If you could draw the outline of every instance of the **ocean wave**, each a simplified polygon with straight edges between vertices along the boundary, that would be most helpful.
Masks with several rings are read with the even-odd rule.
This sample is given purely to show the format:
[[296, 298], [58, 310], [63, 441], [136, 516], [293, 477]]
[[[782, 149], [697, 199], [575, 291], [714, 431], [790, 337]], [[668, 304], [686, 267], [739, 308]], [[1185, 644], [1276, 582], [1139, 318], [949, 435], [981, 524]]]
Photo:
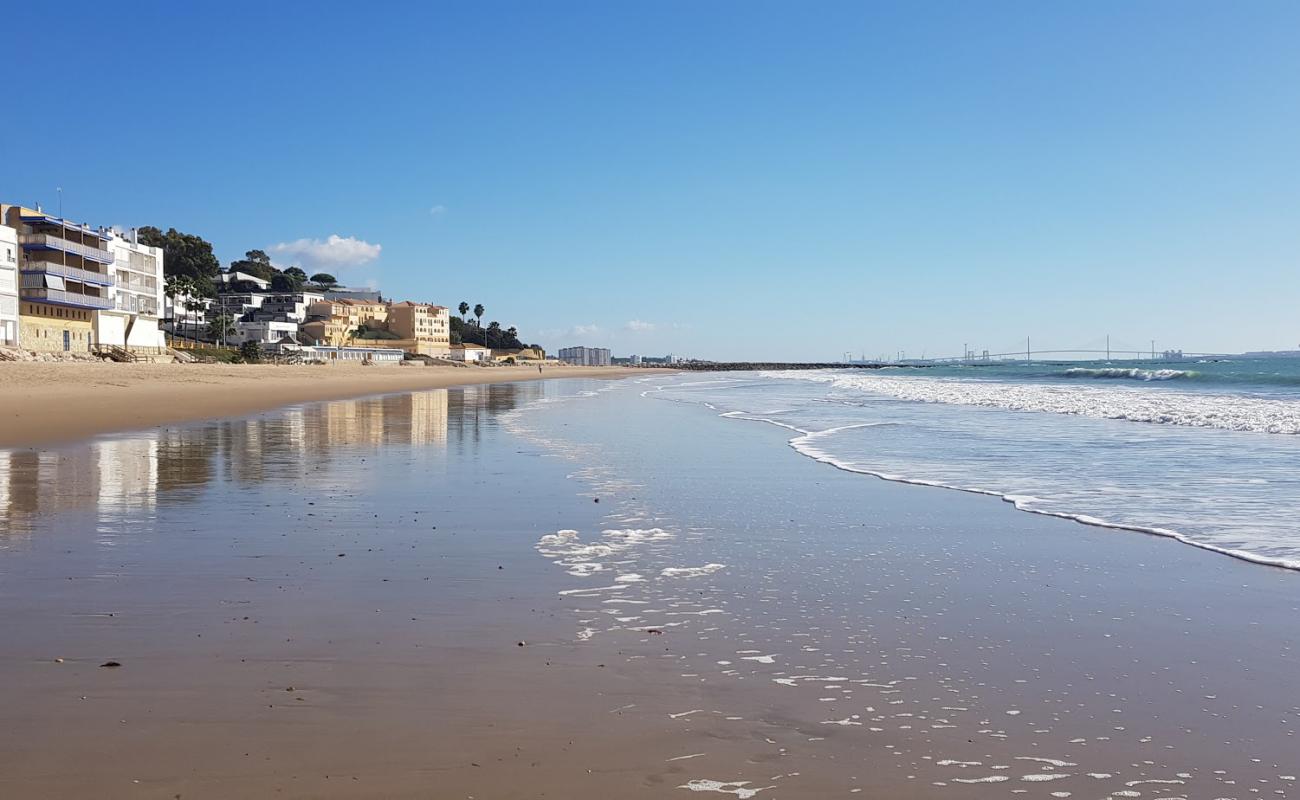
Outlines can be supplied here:
[[818, 444], [819, 440], [851, 428], [862, 426], [849, 425], [804, 434], [788, 440], [789, 446], [800, 454], [843, 471], [875, 477], [886, 481], [953, 490], [996, 497], [1024, 512], [1074, 521], [1089, 526], [1142, 533], [1172, 539], [1185, 544], [1248, 562], [1300, 571], [1300, 558], [1270, 555], [1246, 550], [1236, 547], [1226, 547], [1189, 535], [1183, 531], [1168, 527], [1117, 522], [1089, 514], [1053, 510], [1042, 506], [1039, 498], [941, 481], [918, 478], [863, 466], [833, 454]]
[[1053, 384], [930, 377], [895, 377], [814, 370], [763, 373], [765, 378], [801, 380], [829, 384], [832, 389], [873, 394], [908, 401], [993, 408], [1015, 411], [1042, 412], [1106, 419], [1271, 434], [1300, 434], [1300, 400], [1238, 395], [1145, 390], [1134, 387]]
[[1200, 377], [1201, 373], [1191, 370], [1164, 369], [1116, 368], [1071, 368], [1053, 375], [1058, 377], [1075, 378], [1120, 379], [1128, 379], [1144, 381], [1159, 381], [1195, 378]]

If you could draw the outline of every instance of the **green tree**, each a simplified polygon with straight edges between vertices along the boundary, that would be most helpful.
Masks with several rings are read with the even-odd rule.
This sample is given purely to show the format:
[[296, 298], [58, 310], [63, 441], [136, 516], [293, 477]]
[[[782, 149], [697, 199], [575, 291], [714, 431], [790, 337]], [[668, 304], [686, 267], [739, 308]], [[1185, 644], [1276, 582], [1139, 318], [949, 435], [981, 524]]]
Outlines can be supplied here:
[[272, 290], [276, 292], [287, 292], [285, 293], [297, 292], [300, 288], [301, 284], [295, 277], [286, 273], [276, 273], [270, 277], [270, 285]]
[[465, 301], [461, 301], [458, 307], [458, 310], [460, 314], [462, 319], [466, 318], [470, 309], [470, 305]]
[[217, 314], [211, 318], [208, 324], [208, 332], [212, 339], [219, 342], [224, 346], [228, 337], [235, 334], [236, 330], [233, 318], [227, 314]]
[[337, 279], [332, 274], [320, 272], [311, 276], [310, 280], [314, 283], [326, 289], [332, 288], [338, 285]]
[[238, 350], [240, 356], [243, 361], [247, 363], [259, 363], [262, 359], [262, 349], [260, 343], [252, 339], [241, 344]]
[[183, 233], [171, 227], [165, 234], [155, 227], [145, 226], [138, 230], [140, 241], [148, 246], [164, 248], [164, 270], [166, 275], [183, 275], [194, 279], [199, 293], [209, 295], [212, 280], [220, 271], [220, 263], [214, 254], [210, 243], [196, 235]]
[[307, 282], [308, 278], [308, 274], [298, 266], [291, 266], [283, 271], [284, 274], [293, 278], [300, 284]]
[[482, 317], [485, 312], [485, 308], [482, 303], [474, 305], [473, 312], [477, 320], [477, 326], [481, 328], [482, 326], [481, 321]]
[[246, 252], [244, 259], [231, 262], [229, 270], [247, 273], [268, 281], [272, 280], [275, 275], [279, 274], [279, 270], [273, 266], [268, 255], [263, 250], [251, 250]]

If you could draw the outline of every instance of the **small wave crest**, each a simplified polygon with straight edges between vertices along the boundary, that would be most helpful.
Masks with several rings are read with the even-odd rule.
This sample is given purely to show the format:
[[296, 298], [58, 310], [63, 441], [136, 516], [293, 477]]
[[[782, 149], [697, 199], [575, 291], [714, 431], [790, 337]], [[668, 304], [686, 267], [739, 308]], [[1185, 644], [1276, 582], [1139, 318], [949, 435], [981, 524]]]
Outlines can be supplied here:
[[1166, 369], [1113, 368], [1069, 368], [1054, 375], [1058, 377], [1073, 378], [1111, 379], [1127, 379], [1145, 381], [1159, 381], [1179, 379], [1187, 379], [1199, 377], [1200, 373], [1190, 370]]
[[1300, 399], [1164, 390], [1155, 393], [1130, 386], [1070, 385], [931, 377], [898, 377], [812, 370], [762, 374], [766, 377], [828, 384], [833, 390], [894, 398], [905, 401], [993, 408], [1021, 412], [1042, 412], [1125, 421], [1274, 434], [1300, 435]]

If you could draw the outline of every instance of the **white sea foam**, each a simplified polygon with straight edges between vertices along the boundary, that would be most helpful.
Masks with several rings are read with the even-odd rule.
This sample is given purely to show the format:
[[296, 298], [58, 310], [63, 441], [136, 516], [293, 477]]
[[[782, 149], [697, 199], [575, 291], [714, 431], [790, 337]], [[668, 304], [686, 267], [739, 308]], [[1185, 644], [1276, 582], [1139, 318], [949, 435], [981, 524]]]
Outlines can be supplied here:
[[763, 373], [765, 377], [802, 380], [830, 384], [832, 388], [861, 392], [918, 402], [987, 407], [1018, 411], [1045, 412], [1119, 420], [1277, 434], [1300, 434], [1300, 401], [1252, 396], [1170, 391], [1152, 391], [1134, 387], [1015, 382], [927, 377], [899, 377], [814, 371]]
[[661, 570], [660, 575], [665, 578], [686, 577], [698, 577], [716, 572], [725, 568], [726, 565], [718, 563], [710, 563], [700, 567], [675, 567], [665, 568]]
[[1300, 558], [1267, 555], [1234, 547], [1224, 547], [1167, 527], [1117, 523], [1091, 515], [1048, 510], [1032, 505], [1038, 499], [1030, 495], [1003, 494], [997, 491], [961, 486], [934, 480], [921, 479], [884, 471], [864, 468], [841, 458], [817, 446], [818, 440], [853, 428], [870, 427], [875, 423], [840, 426], [795, 437], [789, 440], [789, 445], [798, 452], [815, 460], [848, 472], [874, 476], [888, 481], [955, 490], [998, 497], [1013, 505], [1021, 511], [1075, 521], [1086, 525], [1138, 532], [1170, 538], [1193, 546], [1255, 563], [1300, 570]]
[[686, 789], [695, 792], [715, 792], [734, 795], [743, 800], [754, 797], [760, 792], [775, 787], [771, 786], [753, 789], [747, 788], [751, 782], [743, 781], [725, 782], [707, 779], [695, 779], [677, 788]]
[[1107, 367], [1109, 368], [1071, 368], [1061, 372], [1060, 376], [1070, 378], [1128, 379], [1143, 381], [1159, 381], [1198, 377], [1199, 373], [1190, 370], [1123, 368]]

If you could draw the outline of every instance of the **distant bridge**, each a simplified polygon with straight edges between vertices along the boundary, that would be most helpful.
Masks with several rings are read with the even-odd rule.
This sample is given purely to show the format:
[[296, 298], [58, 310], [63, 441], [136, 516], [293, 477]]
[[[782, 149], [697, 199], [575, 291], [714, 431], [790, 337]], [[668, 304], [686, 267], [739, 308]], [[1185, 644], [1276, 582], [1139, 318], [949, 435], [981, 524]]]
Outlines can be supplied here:
[[1116, 357], [1149, 360], [1174, 360], [1190, 358], [1225, 357], [1231, 354], [1181, 351], [1161, 351], [1106, 349], [1052, 349], [1044, 350], [1027, 349], [1000, 353], [971, 352], [964, 356], [949, 356], [914, 359], [902, 359], [914, 362], [947, 363], [974, 363], [998, 361], [1018, 361], [1051, 360], [1063, 357], [1093, 356], [1108, 360]]

